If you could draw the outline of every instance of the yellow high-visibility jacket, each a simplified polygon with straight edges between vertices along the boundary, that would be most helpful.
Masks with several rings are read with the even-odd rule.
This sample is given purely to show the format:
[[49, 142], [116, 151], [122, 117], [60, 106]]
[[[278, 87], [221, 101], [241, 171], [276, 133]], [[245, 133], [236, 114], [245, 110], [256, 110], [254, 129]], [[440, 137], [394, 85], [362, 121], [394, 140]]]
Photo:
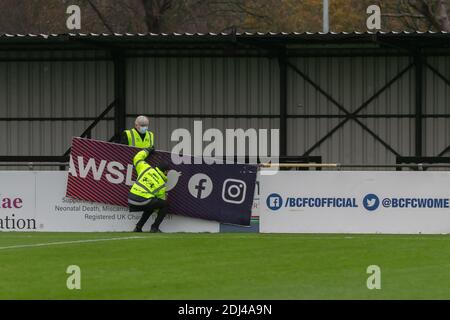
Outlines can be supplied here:
[[152, 148], [154, 145], [154, 136], [153, 132], [149, 131], [146, 132], [144, 139], [143, 140], [137, 130], [134, 128], [129, 130], [125, 130], [126, 135], [128, 139], [128, 145], [140, 148]]
[[145, 199], [149, 199], [154, 197], [165, 200], [166, 198], [166, 188], [167, 176], [157, 167], [153, 167], [144, 160], [148, 157], [150, 152], [146, 149], [137, 153], [133, 160], [133, 164], [136, 170], [138, 176], [130, 191], [131, 194], [138, 196]]

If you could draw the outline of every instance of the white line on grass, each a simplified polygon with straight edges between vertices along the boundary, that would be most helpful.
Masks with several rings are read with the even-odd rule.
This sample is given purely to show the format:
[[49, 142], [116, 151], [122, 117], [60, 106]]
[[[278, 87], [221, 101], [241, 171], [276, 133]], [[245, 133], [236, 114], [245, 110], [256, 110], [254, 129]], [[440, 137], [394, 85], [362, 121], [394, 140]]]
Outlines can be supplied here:
[[52, 242], [44, 243], [33, 244], [23, 245], [16, 245], [12, 246], [0, 247], [0, 250], [11, 249], [23, 248], [40, 247], [57, 245], [74, 244], [84, 243], [101, 242], [108, 241], [125, 240], [138, 239], [142, 239], [146, 237], [134, 236], [132, 237], [108, 238], [98, 239], [96, 239], [76, 240], [70, 241]]
[[[267, 237], [262, 237], [258, 239], [290, 239], [313, 240], [437, 240], [450, 241], [450, 236], [447, 234], [425, 234], [425, 237], [422, 235], [413, 236], [415, 235], [408, 236], [406, 235], [402, 236], [401, 234], [381, 234], [377, 235], [361, 234], [357, 234], [350, 236], [346, 235], [338, 236], [316, 236], [312, 234], [301, 234], [295, 235], [291, 234], [287, 234], [284, 236], [280, 233], [260, 233], [260, 235], [270, 235]], [[437, 237], [440, 236], [440, 238]]]
[[[315, 234], [296, 234], [288, 233], [290, 234], [274, 233], [249, 233], [245, 235], [240, 235], [237, 233], [223, 233], [207, 234], [183, 233], [183, 236], [179, 233], [164, 233], [163, 235], [157, 234], [147, 236], [142, 238], [154, 240], [161, 239], [212, 239], [210, 240], [219, 239], [233, 240], [236, 239], [261, 240], [275, 239], [280, 240], [288, 239], [311, 240], [389, 240], [433, 240], [450, 241], [450, 234], [432, 234], [416, 235], [386, 234], [356, 234], [350, 235], [346, 234], [342, 234], [342, 236], [333, 235], [327, 236], [319, 236]], [[252, 237], [253, 234], [256, 237]]]
[[[450, 236], [446, 234], [434, 235], [442, 237], [423, 237], [420, 235], [400, 236], [402, 235], [379, 235], [357, 234], [352, 235], [344, 234], [341, 236], [319, 236], [312, 234], [303, 234], [293, 235], [295, 234], [265, 233], [256, 234], [255, 238], [242, 235], [238, 235], [230, 233], [224, 234], [217, 233], [219, 234], [210, 234], [198, 235], [189, 234], [188, 239], [199, 239], [203, 240], [208, 239], [215, 240], [219, 239], [234, 240], [238, 239], [255, 240], [267, 240], [271, 239], [282, 240], [287, 239], [310, 240], [422, 240], [420, 241], [427, 240], [450, 241]], [[54, 242], [0, 247], [0, 250], [23, 248], [28, 248], [49, 246], [58, 245], [73, 244], [108, 241], [142, 239], [156, 240], [163, 239], [186, 239], [186, 234], [180, 235], [179, 233], [167, 234], [162, 235], [142, 236], [135, 236], [115, 238], [92, 239]]]

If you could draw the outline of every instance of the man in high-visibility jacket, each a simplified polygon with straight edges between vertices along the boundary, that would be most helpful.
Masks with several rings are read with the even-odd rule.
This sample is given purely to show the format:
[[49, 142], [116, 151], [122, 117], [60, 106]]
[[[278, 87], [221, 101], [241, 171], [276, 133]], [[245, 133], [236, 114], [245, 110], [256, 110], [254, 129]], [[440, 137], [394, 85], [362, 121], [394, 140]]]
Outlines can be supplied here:
[[134, 212], [143, 211], [143, 215], [136, 225], [134, 232], [142, 232], [143, 227], [151, 215], [155, 210], [159, 209], [156, 219], [151, 228], [150, 232], [161, 232], [159, 227], [167, 213], [168, 205], [166, 199], [166, 188], [168, 164], [164, 162], [153, 167], [144, 160], [155, 150], [147, 148], [137, 153], [132, 161], [137, 173], [136, 181], [130, 190], [128, 197], [128, 203], [130, 212]]
[[125, 130], [122, 134], [119, 143], [140, 148], [150, 148], [154, 147], [154, 136], [153, 132], [149, 131], [149, 119], [145, 116], [140, 115], [136, 118], [135, 123], [135, 127], [129, 130]]

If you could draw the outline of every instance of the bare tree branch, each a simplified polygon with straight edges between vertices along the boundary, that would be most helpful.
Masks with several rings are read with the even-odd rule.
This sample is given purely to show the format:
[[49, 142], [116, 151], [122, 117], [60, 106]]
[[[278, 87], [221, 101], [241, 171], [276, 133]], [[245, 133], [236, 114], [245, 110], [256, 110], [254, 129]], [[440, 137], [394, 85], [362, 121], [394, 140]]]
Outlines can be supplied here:
[[396, 13], [389, 13], [385, 14], [382, 14], [382, 16], [389, 17], [393, 17], [397, 18], [404, 17], [408, 17], [420, 19], [425, 19], [427, 18], [423, 15], [418, 14], [402, 13], [394, 14]]
[[101, 12], [100, 11], [97, 7], [92, 1], [93, 0], [87, 0], [87, 1], [92, 8], [96, 13], [99, 18], [102, 22], [105, 27], [107, 28], [110, 33], [114, 33], [113, 29], [108, 23]]

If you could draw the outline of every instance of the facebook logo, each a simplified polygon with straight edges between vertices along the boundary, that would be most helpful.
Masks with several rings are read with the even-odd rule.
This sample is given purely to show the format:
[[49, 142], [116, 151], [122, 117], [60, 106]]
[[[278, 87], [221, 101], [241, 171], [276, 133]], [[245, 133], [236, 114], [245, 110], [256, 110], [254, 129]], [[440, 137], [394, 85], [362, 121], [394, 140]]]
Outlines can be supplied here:
[[213, 185], [212, 181], [208, 175], [201, 173], [199, 173], [192, 176], [189, 181], [188, 186], [189, 191], [192, 196], [198, 199], [203, 199], [209, 196], [211, 193], [213, 189]]
[[267, 207], [275, 211], [281, 208], [283, 204], [283, 202], [282, 198], [279, 194], [273, 193], [269, 195], [266, 200]]

